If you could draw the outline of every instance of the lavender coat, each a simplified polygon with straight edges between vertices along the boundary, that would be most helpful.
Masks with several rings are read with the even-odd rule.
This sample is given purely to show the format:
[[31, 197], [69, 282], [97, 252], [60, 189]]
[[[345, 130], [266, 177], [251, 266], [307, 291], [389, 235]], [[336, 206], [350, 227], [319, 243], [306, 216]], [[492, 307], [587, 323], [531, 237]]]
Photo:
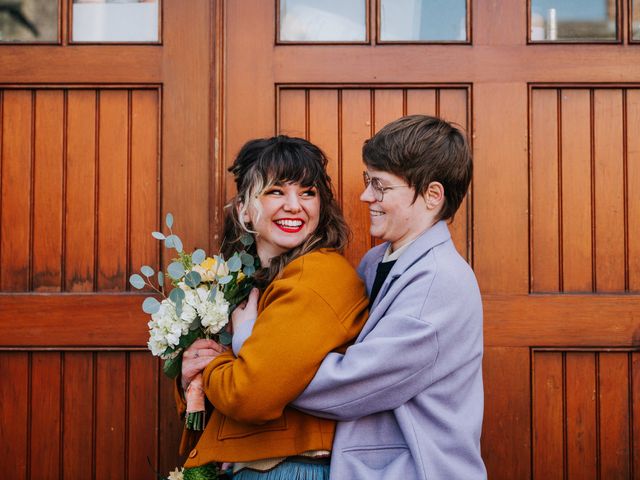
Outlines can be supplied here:
[[[425, 232], [400, 256], [383, 285], [371, 310], [369, 319], [355, 342], [344, 354], [332, 353], [327, 356], [310, 385], [294, 403], [295, 407], [318, 416], [339, 420], [332, 452], [331, 479], [394, 480], [427, 479], [431, 480], [486, 479], [486, 470], [480, 455], [480, 437], [483, 413], [482, 355], [483, 351], [481, 298], [475, 277], [471, 269], [455, 250], [446, 223], [441, 221]], [[385, 243], [369, 251], [362, 260], [358, 270], [370, 293], [378, 265], [387, 247]]]

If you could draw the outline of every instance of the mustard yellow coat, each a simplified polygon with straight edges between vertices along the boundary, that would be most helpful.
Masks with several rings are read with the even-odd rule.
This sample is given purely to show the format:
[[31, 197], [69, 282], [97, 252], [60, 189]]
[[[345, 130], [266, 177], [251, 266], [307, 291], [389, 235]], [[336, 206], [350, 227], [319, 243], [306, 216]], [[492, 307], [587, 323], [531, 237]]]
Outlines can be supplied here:
[[[368, 299], [363, 284], [350, 264], [335, 251], [321, 249], [298, 258], [287, 265], [280, 276], [270, 284], [261, 296], [258, 307], [258, 316], [252, 335], [244, 344], [236, 359], [230, 351], [221, 355], [209, 364], [203, 372], [205, 394], [215, 409], [196, 445], [190, 452], [185, 467], [193, 467], [216, 461], [248, 461], [299, 454], [309, 450], [331, 450], [335, 426], [335, 422], [308, 415], [286, 406], [304, 390], [328, 352], [343, 349], [356, 337], [366, 320]], [[179, 409], [185, 409], [179, 396]]]

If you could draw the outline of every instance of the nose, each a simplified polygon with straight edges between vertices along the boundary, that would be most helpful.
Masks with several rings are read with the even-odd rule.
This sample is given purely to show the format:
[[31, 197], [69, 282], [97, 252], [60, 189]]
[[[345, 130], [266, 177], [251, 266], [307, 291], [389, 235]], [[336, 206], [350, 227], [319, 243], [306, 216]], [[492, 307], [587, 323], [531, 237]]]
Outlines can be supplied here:
[[297, 194], [292, 192], [291, 194], [286, 195], [285, 202], [283, 207], [285, 211], [289, 212], [294, 213], [300, 212], [302, 210], [301, 206], [300, 201]]
[[360, 197], [359, 197], [362, 202], [369, 203], [374, 203], [376, 200], [373, 194], [371, 184], [367, 185], [369, 186], [366, 186]]

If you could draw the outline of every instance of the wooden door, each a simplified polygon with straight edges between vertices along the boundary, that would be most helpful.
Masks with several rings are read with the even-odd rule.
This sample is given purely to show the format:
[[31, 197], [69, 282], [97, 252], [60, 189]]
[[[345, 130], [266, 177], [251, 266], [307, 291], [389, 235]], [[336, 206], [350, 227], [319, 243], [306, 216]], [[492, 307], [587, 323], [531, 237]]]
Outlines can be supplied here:
[[[369, 33], [363, 44], [285, 44], [276, 42], [277, 6], [275, 1], [241, 0], [224, 3], [224, 24], [223, 133], [219, 156], [227, 166], [245, 140], [280, 132], [306, 137], [323, 148], [331, 159], [330, 170], [355, 237], [346, 256], [355, 264], [370, 245], [366, 209], [359, 203], [362, 142], [387, 122], [407, 113], [438, 114], [467, 128], [474, 149], [475, 173], [471, 192], [452, 226], [457, 247], [473, 266], [483, 292], [485, 315], [485, 417], [482, 441], [483, 455], [491, 478], [640, 478], [640, 210], [640, 46], [631, 41], [626, 22], [631, 2], [609, 2], [617, 10], [618, 40], [608, 44], [533, 44], [527, 40], [528, 2], [470, 2], [470, 44], [377, 44], [376, 37], [377, 1], [367, 2]], [[231, 195], [232, 183], [220, 175], [219, 188]]]
[[177, 229], [190, 246], [210, 247], [210, 217], [206, 206], [210, 198], [213, 98], [210, 80], [212, 74], [214, 9], [208, 0], [164, 0], [160, 3], [162, 24], [159, 44], [75, 44], [70, 41], [71, 1], [60, 1], [59, 42], [51, 45], [0, 45], [0, 372], [0, 468], [14, 479], [65, 479], [111, 478], [152, 479], [176, 467], [180, 425], [173, 404], [171, 384], [161, 374], [158, 361], [146, 350], [148, 318], [139, 310], [143, 296], [129, 288], [128, 277], [143, 264], [159, 266], [167, 256], [149, 232], [161, 228], [165, 212], [174, 212]]

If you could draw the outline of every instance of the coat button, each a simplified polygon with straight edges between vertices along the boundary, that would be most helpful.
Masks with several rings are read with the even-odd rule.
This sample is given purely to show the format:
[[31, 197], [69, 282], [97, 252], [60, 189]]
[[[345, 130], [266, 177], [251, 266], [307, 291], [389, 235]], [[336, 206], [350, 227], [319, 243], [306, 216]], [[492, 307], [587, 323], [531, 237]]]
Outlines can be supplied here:
[[197, 449], [193, 449], [189, 454], [189, 458], [193, 458], [198, 454]]

